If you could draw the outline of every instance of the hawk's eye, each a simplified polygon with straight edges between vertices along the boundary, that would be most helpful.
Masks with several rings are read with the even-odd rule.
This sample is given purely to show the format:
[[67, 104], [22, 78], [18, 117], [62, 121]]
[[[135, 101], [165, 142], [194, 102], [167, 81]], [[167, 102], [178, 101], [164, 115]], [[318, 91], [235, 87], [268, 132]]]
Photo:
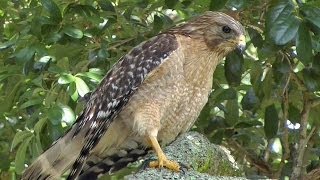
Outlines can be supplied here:
[[228, 26], [223, 26], [222, 28], [223, 32], [228, 33], [232, 32], [231, 31], [231, 28]]

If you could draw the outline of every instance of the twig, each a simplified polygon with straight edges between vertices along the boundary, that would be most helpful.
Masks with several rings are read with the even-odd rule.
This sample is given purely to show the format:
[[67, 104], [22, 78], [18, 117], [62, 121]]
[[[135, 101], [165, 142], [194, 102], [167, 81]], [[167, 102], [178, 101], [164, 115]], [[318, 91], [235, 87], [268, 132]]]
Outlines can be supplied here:
[[303, 91], [307, 90], [307, 89], [304, 83], [297, 75], [294, 71], [294, 69], [296, 66], [297, 65], [292, 65], [292, 61], [294, 57], [290, 56], [290, 54], [284, 51], [280, 51], [280, 52], [283, 56], [283, 58], [287, 61], [290, 66], [290, 76], [289, 74], [290, 79], [291, 79], [295, 82], [296, 82], [297, 85], [299, 89]]
[[285, 161], [289, 158], [290, 154], [289, 141], [289, 135], [287, 125], [288, 114], [289, 106], [288, 96], [288, 92], [287, 87], [284, 91], [283, 96], [283, 114], [282, 123], [283, 135], [281, 138], [281, 143], [284, 150], [282, 156], [278, 171], [277, 171], [275, 175], [277, 179], [278, 178], [281, 176], [283, 168], [285, 165]]
[[293, 172], [291, 178], [293, 180], [297, 180], [302, 179], [303, 175], [302, 171], [304, 167], [303, 168], [304, 151], [305, 153], [307, 143], [310, 137], [308, 136], [307, 135], [307, 128], [309, 113], [311, 108], [311, 104], [309, 99], [309, 95], [305, 92], [303, 97], [304, 101], [303, 109], [301, 113], [300, 130], [300, 139], [298, 145], [297, 154], [298, 154], [295, 160], [294, 159]]
[[246, 160], [249, 162], [259, 170], [265, 175], [270, 176], [272, 176], [272, 171], [268, 163], [267, 163], [253, 154], [250, 153], [245, 149], [237, 142], [233, 140], [230, 140], [230, 145], [232, 145], [234, 149], [235, 149], [238, 151], [236, 152], [244, 155]]
[[270, 152], [272, 148], [272, 146], [274, 143], [275, 139], [273, 138], [271, 139], [269, 139], [267, 145], [264, 155], [264, 161], [267, 162], [269, 161], [270, 156]]
[[107, 50], [113, 50], [120, 46], [121, 46], [135, 39], [136, 38], [130, 38], [123, 40], [118, 43], [107, 48]]
[[[314, 133], [311, 133], [309, 134], [310, 138], [309, 137], [308, 148], [309, 152], [310, 152], [315, 143], [318, 141], [318, 136], [319, 126], [316, 126], [314, 131], [310, 131]], [[312, 180], [319, 179], [320, 175], [320, 168], [316, 168], [318, 169], [314, 169], [307, 174], [305, 179], [308, 180]], [[306, 156], [308, 154], [307, 150], [306, 152]], [[306, 159], [305, 161], [307, 161]]]
[[303, 81], [299, 78], [295, 72], [292, 71], [290, 72], [292, 80], [298, 85], [299, 89], [303, 91], [307, 90], [307, 89]]
[[283, 98], [287, 98], [283, 96], [285, 96], [286, 93], [287, 95], [287, 89], [291, 79], [292, 74], [290, 73], [289, 73], [285, 86], [284, 86], [282, 94]]
[[314, 107], [320, 105], [320, 98], [315, 98], [317, 99], [313, 99], [311, 102], [311, 107]]

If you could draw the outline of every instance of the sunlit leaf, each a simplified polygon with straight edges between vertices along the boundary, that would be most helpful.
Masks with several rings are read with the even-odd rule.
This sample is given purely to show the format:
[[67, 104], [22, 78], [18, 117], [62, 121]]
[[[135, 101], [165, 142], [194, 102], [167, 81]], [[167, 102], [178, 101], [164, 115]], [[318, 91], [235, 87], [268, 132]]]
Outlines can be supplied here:
[[78, 100], [79, 96], [78, 92], [77, 91], [76, 84], [77, 83], [74, 82], [70, 83], [70, 84], [68, 88], [68, 92], [72, 99], [74, 101]]
[[62, 121], [63, 121], [70, 125], [74, 123], [73, 122], [75, 121], [75, 115], [73, 110], [68, 106], [61, 104], [59, 106], [62, 110]]
[[89, 92], [89, 89], [87, 85], [81, 78], [77, 77], [75, 77], [75, 81], [77, 90], [80, 96], [82, 97]]
[[96, 82], [100, 82], [102, 80], [103, 76], [100, 74], [99, 74], [92, 72], [87, 72], [83, 73], [80, 73], [76, 75], [83, 76], [87, 77]]
[[75, 77], [73, 75], [64, 73], [65, 74], [62, 74], [58, 80], [58, 83], [61, 84], [67, 84], [75, 81]]

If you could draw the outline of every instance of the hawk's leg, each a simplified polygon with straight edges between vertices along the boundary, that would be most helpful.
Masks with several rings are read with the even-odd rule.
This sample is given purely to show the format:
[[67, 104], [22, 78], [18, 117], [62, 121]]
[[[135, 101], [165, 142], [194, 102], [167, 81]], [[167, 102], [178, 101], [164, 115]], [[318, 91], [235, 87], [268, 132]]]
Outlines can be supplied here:
[[149, 164], [150, 167], [155, 168], [160, 168], [165, 167], [169, 169], [177, 172], [180, 171], [180, 167], [179, 163], [178, 163], [174, 161], [168, 160], [166, 156], [162, 150], [158, 142], [156, 137], [152, 136], [149, 136], [149, 141], [151, 144], [151, 145], [156, 153], [158, 158], [159, 159], [155, 161], [151, 161]]

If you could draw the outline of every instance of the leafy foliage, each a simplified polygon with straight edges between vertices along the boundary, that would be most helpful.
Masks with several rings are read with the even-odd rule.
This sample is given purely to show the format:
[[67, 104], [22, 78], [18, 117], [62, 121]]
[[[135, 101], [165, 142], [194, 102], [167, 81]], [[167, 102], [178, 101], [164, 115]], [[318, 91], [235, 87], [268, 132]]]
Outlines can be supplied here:
[[87, 0], [73, 1], [51, 0], [10, 1], [0, 0], [0, 88], [0, 159], [0, 179], [13, 179], [19, 176], [25, 167], [29, 163], [70, 127], [83, 107], [82, 98], [86, 93], [93, 90], [114, 62], [134, 46], [176, 23], [208, 10], [221, 10], [230, 12], [235, 16], [239, 16], [247, 31], [247, 49], [243, 56], [236, 52], [229, 55], [224, 63], [217, 68], [214, 75], [214, 90], [200, 116], [195, 129], [207, 135], [211, 141], [228, 147], [246, 168], [246, 176], [260, 175], [275, 178], [282, 178], [292, 175], [303, 176], [312, 171], [317, 171], [320, 163], [319, 154], [320, 74], [320, 3], [316, 0], [295, 1], [291, 0], [227, 0], [101, 0], [93, 1]]

